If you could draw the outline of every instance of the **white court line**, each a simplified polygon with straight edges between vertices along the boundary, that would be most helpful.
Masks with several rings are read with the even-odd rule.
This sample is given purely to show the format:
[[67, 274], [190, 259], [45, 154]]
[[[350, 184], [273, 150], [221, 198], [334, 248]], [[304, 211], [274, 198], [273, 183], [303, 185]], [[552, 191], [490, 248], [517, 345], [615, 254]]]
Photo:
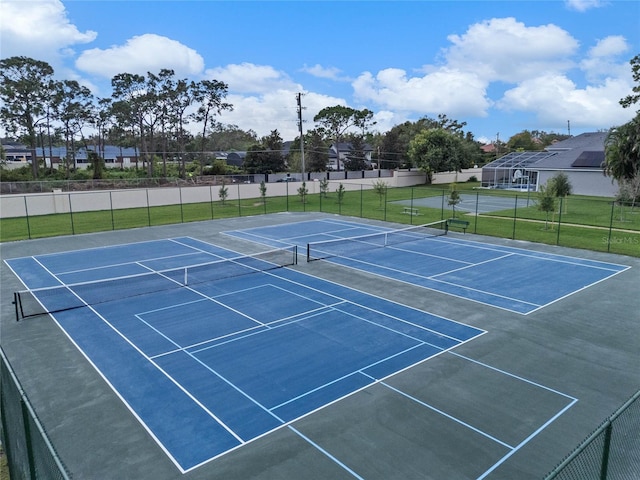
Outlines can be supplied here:
[[412, 396], [384, 382], [379, 382], [384, 386], [397, 393], [447, 418], [501, 445], [509, 449], [515, 448], [504, 442], [473, 426], [468, 423], [461, 420]]
[[304, 435], [298, 430], [293, 427], [290, 425], [287, 427], [319, 451], [329, 458], [338, 465], [340, 466], [354, 477], [361, 480], [366, 480], [359, 475], [345, 464], [342, 462], [319, 445]]
[[[387, 270], [393, 272], [398, 272], [404, 275], [450, 285], [463, 289], [480, 293], [489, 296], [503, 299], [537, 307], [543, 306], [523, 300], [477, 289], [470, 287], [449, 282], [439, 279], [434, 276], [425, 276], [388, 267], [361, 260], [357, 260], [347, 257], [335, 256], [338, 258], [343, 258], [351, 262], [359, 263], [367, 265], [372, 265], [377, 268]], [[522, 313], [508, 308], [481, 301], [476, 299], [466, 297], [435, 288], [413, 283], [393, 276], [385, 276], [384, 274], [361, 269], [355, 266], [340, 264], [339, 265], [361, 271], [387, 279], [393, 280], [413, 286], [423, 288], [455, 297], [498, 308], [520, 314]], [[449, 272], [444, 272], [437, 275], [442, 275]]]

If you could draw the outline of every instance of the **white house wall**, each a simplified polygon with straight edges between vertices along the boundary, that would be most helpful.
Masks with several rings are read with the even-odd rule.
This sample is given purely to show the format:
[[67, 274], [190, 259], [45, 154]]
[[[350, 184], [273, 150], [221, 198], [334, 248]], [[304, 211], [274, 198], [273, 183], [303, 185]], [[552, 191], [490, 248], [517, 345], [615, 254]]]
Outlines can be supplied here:
[[[605, 197], [614, 197], [618, 191], [618, 186], [617, 182], [609, 177], [604, 176], [601, 170], [595, 171], [564, 171], [567, 175], [572, 187], [572, 193], [576, 195], [598, 196]], [[558, 173], [558, 171], [539, 171], [539, 185], [545, 185], [547, 181]]]

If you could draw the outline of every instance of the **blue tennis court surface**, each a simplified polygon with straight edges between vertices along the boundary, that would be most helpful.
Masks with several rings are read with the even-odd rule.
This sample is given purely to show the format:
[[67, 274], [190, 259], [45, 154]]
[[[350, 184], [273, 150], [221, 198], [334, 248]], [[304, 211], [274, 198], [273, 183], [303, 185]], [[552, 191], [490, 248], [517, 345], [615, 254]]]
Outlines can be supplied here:
[[[329, 404], [485, 333], [481, 330], [285, 268], [257, 271], [252, 263], [249, 274], [234, 273], [225, 278], [183, 283], [171, 269], [238, 257], [237, 253], [188, 237], [182, 237], [77, 251], [12, 259], [5, 261], [29, 289], [66, 285], [62, 297], [36, 296], [45, 309], [56, 310], [65, 307], [55, 302], [80, 300], [82, 306], [53, 314], [54, 319], [89, 360], [183, 473]], [[327, 228], [326, 222], [308, 225]], [[349, 223], [337, 225], [348, 231]]]
[[375, 234], [392, 231], [386, 228], [334, 219], [325, 219], [297, 223], [225, 232], [229, 235], [272, 246], [298, 245], [301, 250], [317, 242], [361, 236], [351, 249], [332, 251], [332, 246], [317, 245], [321, 256], [324, 248], [327, 260], [341, 265], [522, 314], [528, 314], [628, 269], [628, 266], [503, 246], [485, 244], [449, 236], [426, 237], [417, 232], [414, 239], [382, 248]]

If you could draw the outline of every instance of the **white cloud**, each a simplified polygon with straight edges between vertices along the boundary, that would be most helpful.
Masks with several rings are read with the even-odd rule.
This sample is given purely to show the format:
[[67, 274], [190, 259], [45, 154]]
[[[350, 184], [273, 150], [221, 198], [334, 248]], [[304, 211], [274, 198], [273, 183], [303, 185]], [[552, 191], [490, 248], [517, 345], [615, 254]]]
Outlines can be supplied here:
[[82, 32], [67, 19], [65, 8], [59, 0], [43, 0], [41, 1], [0, 1], [0, 15], [3, 20], [0, 24], [0, 43], [2, 47], [2, 57], [25, 56], [48, 62], [55, 69], [61, 66], [63, 57], [73, 54], [72, 47], [78, 44], [83, 44], [91, 42], [97, 37], [97, 33], [89, 30]]
[[589, 49], [586, 57], [580, 63], [580, 67], [585, 73], [588, 80], [592, 82], [598, 82], [601, 78], [619, 77], [624, 78], [626, 73], [630, 71], [626, 62], [619, 62], [618, 58], [630, 49], [625, 38], [621, 36], [610, 36], [603, 39], [599, 40], [595, 46]]
[[619, 101], [628, 91], [629, 85], [626, 81], [618, 79], [608, 79], [600, 86], [588, 86], [583, 89], [577, 88], [571, 80], [562, 75], [549, 74], [537, 77], [523, 82], [516, 87], [507, 91], [497, 105], [499, 109], [532, 112], [544, 126], [538, 128], [551, 127], [560, 127], [570, 120], [572, 125], [596, 129], [607, 129], [613, 126], [629, 121], [633, 114], [620, 106]]
[[[259, 137], [267, 135], [276, 128], [284, 140], [292, 140], [299, 135], [296, 95], [300, 93], [300, 89], [277, 89], [257, 95], [249, 95], [231, 94], [225, 99], [235, 107], [232, 112], [224, 112], [218, 119], [221, 123], [236, 125], [245, 130], [251, 129], [255, 131]], [[323, 108], [340, 104], [345, 106], [346, 100], [315, 93], [306, 93], [303, 97], [303, 132], [316, 128], [312, 118]]]
[[204, 73], [209, 78], [214, 78], [227, 84], [230, 92], [239, 93], [267, 93], [282, 89], [296, 90], [300, 91], [302, 87], [292, 81], [286, 73], [277, 70], [271, 66], [265, 65], [257, 65], [250, 63], [244, 63], [240, 64], [231, 64], [226, 66], [209, 69]]
[[463, 35], [451, 35], [447, 38], [453, 45], [443, 51], [448, 67], [475, 73], [486, 81], [516, 82], [543, 73], [564, 71], [573, 66], [571, 56], [577, 51], [578, 43], [568, 32], [552, 24], [539, 26], [527, 26], [513, 18], [496, 18], [471, 25]]
[[144, 75], [148, 72], [156, 73], [163, 69], [173, 69], [178, 77], [196, 75], [200, 74], [204, 67], [204, 60], [196, 51], [174, 40], [155, 34], [146, 34], [130, 38], [123, 46], [113, 46], [107, 49], [92, 49], [86, 50], [77, 58], [76, 67], [80, 70], [107, 78], [111, 78], [117, 74], [126, 72]]
[[573, 10], [580, 12], [583, 12], [593, 8], [597, 8], [601, 7], [606, 4], [601, 0], [566, 0], [565, 3], [568, 9]]
[[623, 36], [618, 35], [607, 37], [598, 41], [596, 45], [589, 50], [589, 57], [604, 57], [618, 55], [624, 53], [629, 50], [629, 47], [626, 40]]
[[444, 113], [451, 116], [463, 115], [484, 116], [490, 103], [486, 97], [486, 85], [473, 73], [448, 68], [444, 68], [420, 77], [408, 77], [404, 70], [390, 68], [381, 71], [375, 76], [368, 72], [364, 72], [352, 83], [355, 98], [360, 101], [373, 101], [383, 109], [420, 114], [435, 114]]
[[310, 67], [305, 64], [301, 70], [311, 75], [319, 78], [323, 78], [340, 81], [348, 81], [347, 77], [340, 76], [341, 70], [335, 67], [324, 67], [319, 64]]

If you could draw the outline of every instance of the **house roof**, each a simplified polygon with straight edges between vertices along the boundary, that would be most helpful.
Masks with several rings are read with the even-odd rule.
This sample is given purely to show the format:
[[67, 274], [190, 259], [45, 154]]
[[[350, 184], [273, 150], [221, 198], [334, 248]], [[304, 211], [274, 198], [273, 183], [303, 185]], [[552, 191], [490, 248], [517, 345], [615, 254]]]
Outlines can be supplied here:
[[574, 136], [546, 148], [548, 152], [558, 152], [554, 156], [543, 159], [529, 167], [533, 170], [561, 170], [585, 168], [597, 169], [601, 169], [601, 165], [604, 158], [604, 143], [608, 132], [593, 132]]
[[556, 143], [547, 147], [542, 151], [535, 151], [513, 152], [503, 156], [486, 165], [483, 169], [507, 169], [547, 170], [590, 169], [600, 169], [604, 159], [604, 144], [607, 134], [606, 132], [595, 132], [591, 133], [585, 133]]

